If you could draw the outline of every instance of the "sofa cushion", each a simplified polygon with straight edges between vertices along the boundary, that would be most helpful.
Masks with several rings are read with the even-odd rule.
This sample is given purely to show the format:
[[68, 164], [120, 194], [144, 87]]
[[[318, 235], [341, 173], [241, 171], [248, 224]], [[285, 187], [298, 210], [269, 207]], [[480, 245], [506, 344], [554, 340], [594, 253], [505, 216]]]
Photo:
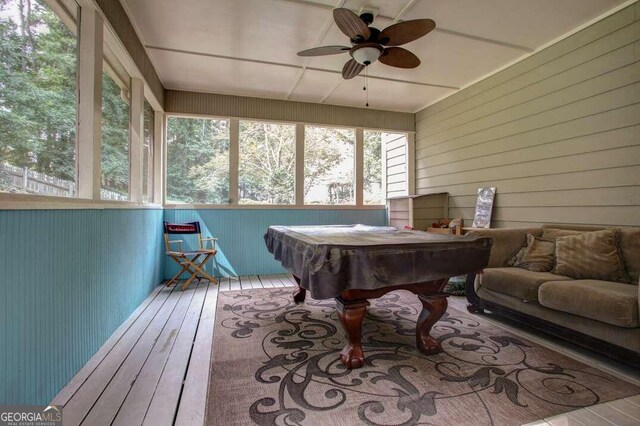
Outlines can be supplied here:
[[570, 278], [556, 275], [548, 272], [536, 272], [518, 268], [491, 268], [485, 270], [479, 279], [480, 285], [492, 291], [516, 297], [521, 300], [534, 301], [538, 300], [538, 289], [544, 282], [551, 281], [567, 281], [571, 280]]
[[488, 236], [492, 238], [493, 242], [488, 267], [492, 268], [505, 266], [506, 262], [510, 259], [523, 247], [527, 245], [526, 235], [531, 234], [538, 237], [542, 234], [542, 228], [494, 228], [490, 229], [476, 229], [469, 231], [467, 235], [480, 236]]
[[587, 232], [593, 232], [591, 231], [573, 230], [567, 229], [545, 228], [544, 227], [541, 239], [549, 241], [555, 241], [557, 238], [566, 236], [583, 234]]
[[541, 305], [549, 308], [614, 325], [624, 327], [639, 327], [638, 310], [638, 287], [634, 285], [596, 280], [572, 280], [570, 281], [549, 281], [542, 284], [539, 289], [538, 301]]
[[627, 274], [630, 278], [632, 284], [637, 283], [640, 278], [640, 228], [621, 228], [620, 233], [620, 244]]
[[541, 240], [528, 233], [527, 238], [528, 243], [525, 251], [521, 258], [517, 259], [513, 266], [531, 271], [540, 272], [549, 272], [554, 268], [555, 260], [555, 246], [554, 242]]
[[617, 231], [609, 230], [602, 230], [575, 235], [571, 235], [557, 238], [556, 243], [556, 265], [553, 272], [559, 275], [567, 276], [577, 279], [593, 279], [628, 283], [629, 279], [626, 275], [619, 247], [617, 241]]

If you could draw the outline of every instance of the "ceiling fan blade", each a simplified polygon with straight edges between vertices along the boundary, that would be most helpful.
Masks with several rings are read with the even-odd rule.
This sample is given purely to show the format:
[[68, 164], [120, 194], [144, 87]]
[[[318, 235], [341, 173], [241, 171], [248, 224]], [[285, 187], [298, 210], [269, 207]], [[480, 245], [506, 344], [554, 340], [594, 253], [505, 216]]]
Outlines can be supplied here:
[[430, 19], [419, 19], [417, 20], [410, 20], [391, 25], [383, 30], [378, 37], [378, 42], [383, 45], [390, 46], [397, 46], [408, 43], [422, 37], [432, 31], [436, 26], [435, 22]]
[[390, 66], [401, 68], [415, 68], [419, 66], [421, 62], [417, 56], [411, 52], [403, 48], [397, 47], [390, 47], [385, 49], [381, 55], [378, 60], [383, 63]]
[[338, 54], [348, 52], [351, 48], [342, 46], [333, 45], [331, 46], [326, 46], [313, 48], [301, 51], [296, 54], [304, 57], [311, 56], [320, 56]]
[[353, 59], [350, 59], [344, 66], [342, 71], [342, 75], [344, 79], [351, 79], [357, 76], [365, 67], [365, 66], [357, 62]]
[[371, 33], [365, 22], [354, 13], [348, 9], [343, 8], [333, 9], [333, 16], [336, 23], [340, 30], [351, 39], [358, 41], [365, 41], [370, 37]]

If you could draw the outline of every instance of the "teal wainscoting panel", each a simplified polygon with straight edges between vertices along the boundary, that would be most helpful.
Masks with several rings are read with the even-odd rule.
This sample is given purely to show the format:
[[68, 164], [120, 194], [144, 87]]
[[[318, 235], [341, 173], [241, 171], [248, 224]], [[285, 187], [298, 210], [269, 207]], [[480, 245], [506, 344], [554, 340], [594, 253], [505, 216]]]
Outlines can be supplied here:
[[[354, 224], [383, 225], [387, 223], [386, 210], [382, 209], [339, 210], [334, 209], [190, 209], [182, 210], [165, 210], [165, 220], [172, 222], [181, 222], [200, 221], [203, 226], [203, 233], [219, 238], [218, 245], [218, 253], [213, 262], [207, 266], [207, 271], [215, 276], [228, 276], [282, 273], [283, 269], [267, 251], [263, 238], [266, 229], [272, 225], [311, 225]], [[179, 270], [176, 264], [169, 258], [165, 258], [165, 278], [170, 278]], [[193, 246], [196, 242], [185, 237], [180, 237], [189, 246]]]
[[89, 359], [115, 330], [163, 279], [162, 210], [112, 209], [108, 210], [34, 210], [0, 211], [0, 385], [0, 404], [47, 404]]

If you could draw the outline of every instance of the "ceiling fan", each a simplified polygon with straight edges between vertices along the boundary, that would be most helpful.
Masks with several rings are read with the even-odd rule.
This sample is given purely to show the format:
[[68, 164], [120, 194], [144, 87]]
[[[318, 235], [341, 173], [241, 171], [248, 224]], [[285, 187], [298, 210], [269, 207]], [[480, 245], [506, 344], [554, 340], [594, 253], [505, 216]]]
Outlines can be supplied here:
[[374, 16], [370, 13], [364, 13], [359, 16], [348, 9], [339, 8], [333, 10], [333, 17], [339, 29], [350, 38], [352, 47], [336, 46], [326, 46], [309, 49], [298, 52], [298, 56], [320, 56], [338, 54], [349, 52], [352, 58], [343, 66], [342, 75], [344, 79], [351, 79], [358, 75], [363, 69], [377, 60], [387, 65], [400, 68], [417, 68], [420, 64], [420, 59], [408, 50], [397, 46], [413, 41], [427, 34], [434, 29], [436, 25], [432, 19], [421, 19], [405, 21], [394, 24], [381, 31], [376, 28], [368, 26], [373, 22]]

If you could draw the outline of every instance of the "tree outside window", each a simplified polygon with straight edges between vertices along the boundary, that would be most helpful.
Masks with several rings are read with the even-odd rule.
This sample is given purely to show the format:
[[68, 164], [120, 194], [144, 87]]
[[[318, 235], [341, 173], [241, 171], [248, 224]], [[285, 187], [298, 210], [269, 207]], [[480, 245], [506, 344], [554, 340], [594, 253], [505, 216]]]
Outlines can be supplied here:
[[152, 202], [153, 188], [153, 159], [154, 137], [154, 111], [149, 103], [145, 101], [144, 105], [143, 134], [144, 135], [143, 142], [143, 192], [142, 201], [146, 203], [148, 202]]
[[75, 28], [68, 28], [42, 0], [1, 0], [0, 5], [0, 108], [0, 191], [7, 192], [76, 197], [76, 99], [77, 40]]
[[385, 204], [386, 198], [383, 190], [382, 161], [382, 149], [383, 147], [382, 132], [376, 131], [363, 131], [363, 197], [365, 205], [380, 205]]
[[240, 121], [239, 153], [239, 204], [259, 204], [286, 205], [295, 203], [295, 125], [277, 124], [262, 122]]
[[[102, 134], [101, 157], [101, 198], [109, 200], [129, 200], [130, 145], [129, 136], [129, 90], [128, 82], [116, 82], [117, 77], [112, 77], [109, 72], [103, 72], [102, 83]], [[109, 67], [105, 64], [105, 70]]]
[[169, 117], [167, 124], [167, 193], [166, 198], [168, 203], [196, 203], [229, 204], [229, 120], [200, 119], [177, 117]]
[[305, 126], [305, 142], [304, 165], [305, 172], [304, 185], [304, 204], [346, 205], [355, 203], [354, 189], [355, 145], [355, 129], [345, 129]]

